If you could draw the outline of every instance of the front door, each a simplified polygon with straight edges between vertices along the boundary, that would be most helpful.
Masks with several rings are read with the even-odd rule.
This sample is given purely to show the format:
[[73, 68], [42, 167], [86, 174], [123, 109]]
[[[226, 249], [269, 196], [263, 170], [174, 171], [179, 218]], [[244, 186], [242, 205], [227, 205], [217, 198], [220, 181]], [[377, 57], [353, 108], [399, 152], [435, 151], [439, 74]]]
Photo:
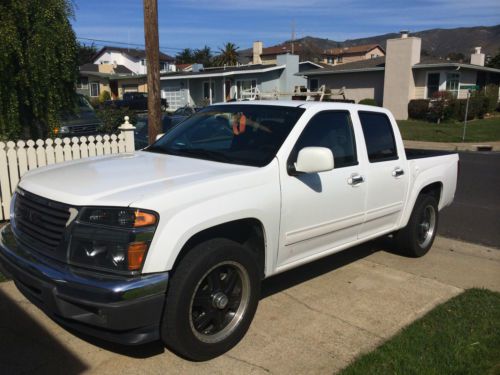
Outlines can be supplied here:
[[366, 169], [366, 213], [365, 222], [360, 232], [360, 238], [370, 237], [387, 232], [395, 228], [403, 212], [408, 187], [409, 173], [406, 169], [407, 165], [406, 160], [403, 156], [404, 150], [396, 143], [391, 122], [386, 114], [378, 112], [359, 111], [359, 116], [367, 150], [369, 164]]
[[352, 125], [350, 113], [346, 111], [323, 111], [315, 115], [305, 127], [288, 159], [289, 166], [295, 162], [299, 151], [303, 148], [312, 146], [329, 148], [334, 156], [334, 169], [326, 172], [296, 175], [287, 171], [281, 172], [282, 203], [280, 248], [278, 258], [278, 267], [285, 266], [322, 253], [331, 251], [335, 248], [356, 240], [361, 226], [364, 220], [364, 206], [366, 187], [356, 149], [355, 132]]

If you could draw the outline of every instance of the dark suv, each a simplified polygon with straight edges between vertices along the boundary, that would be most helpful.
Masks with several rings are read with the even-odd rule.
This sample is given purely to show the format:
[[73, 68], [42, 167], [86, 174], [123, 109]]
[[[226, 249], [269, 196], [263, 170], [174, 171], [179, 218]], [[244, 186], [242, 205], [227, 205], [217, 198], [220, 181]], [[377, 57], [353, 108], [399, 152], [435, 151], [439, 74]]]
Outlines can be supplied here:
[[62, 138], [66, 137], [83, 136], [99, 134], [102, 130], [102, 123], [96, 114], [94, 109], [88, 101], [83, 95], [77, 95], [77, 106], [75, 112], [65, 112], [60, 114], [60, 127], [54, 130], [54, 135]]

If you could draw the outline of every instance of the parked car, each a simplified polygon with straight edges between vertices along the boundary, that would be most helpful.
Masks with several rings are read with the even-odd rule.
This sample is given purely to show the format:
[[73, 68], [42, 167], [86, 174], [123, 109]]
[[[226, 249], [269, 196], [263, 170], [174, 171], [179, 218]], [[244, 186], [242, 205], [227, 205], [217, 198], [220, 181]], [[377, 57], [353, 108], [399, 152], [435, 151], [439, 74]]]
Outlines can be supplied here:
[[[119, 108], [128, 108], [132, 110], [148, 111], [148, 94], [143, 92], [128, 92], [123, 94], [123, 100], [111, 100], [104, 102], [105, 106], [109, 106]], [[168, 103], [166, 99], [161, 99], [161, 110], [164, 111], [168, 108]]]
[[83, 95], [77, 95], [77, 106], [75, 112], [65, 112], [60, 114], [60, 121], [61, 127], [54, 129], [54, 135], [62, 138], [67, 137], [95, 135], [102, 132], [102, 123], [97, 116], [93, 107]]
[[[142, 149], [150, 145], [149, 138], [148, 118], [147, 114], [138, 114], [135, 126], [134, 135], [135, 149], [138, 150]], [[160, 133], [165, 133], [172, 128], [172, 119], [168, 115], [164, 114], [162, 116], [162, 128]]]
[[457, 181], [458, 155], [421, 151], [406, 151], [394, 118], [388, 110], [354, 103], [286, 102], [247, 102], [215, 105], [207, 107], [180, 124], [143, 151], [53, 165], [31, 171], [24, 175], [13, 198], [11, 223], [2, 228], [0, 240], [0, 262], [14, 280], [21, 292], [63, 326], [111, 341], [135, 345], [160, 339], [176, 353], [193, 360], [207, 360], [226, 352], [240, 341], [249, 327], [256, 311], [263, 279], [381, 236], [393, 235], [398, 251], [413, 257], [424, 256], [432, 246], [437, 231], [440, 210], [453, 202]]
[[[165, 114], [162, 117], [162, 128], [161, 133], [165, 133], [171, 129], [176, 125], [183, 121], [201, 109], [200, 107], [193, 107], [187, 106], [179, 108], [170, 116]], [[137, 121], [134, 140], [135, 142], [135, 149], [137, 150], [142, 149], [149, 145], [148, 126], [148, 119], [147, 114], [140, 114]]]

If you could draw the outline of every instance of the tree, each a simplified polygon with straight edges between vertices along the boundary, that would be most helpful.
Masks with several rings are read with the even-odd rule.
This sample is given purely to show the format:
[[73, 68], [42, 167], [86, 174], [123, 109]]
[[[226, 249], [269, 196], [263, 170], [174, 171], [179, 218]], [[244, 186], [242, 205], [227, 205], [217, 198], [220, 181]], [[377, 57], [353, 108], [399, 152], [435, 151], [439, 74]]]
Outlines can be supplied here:
[[69, 20], [73, 15], [72, 3], [68, 0], [33, 0], [29, 1], [3, 0], [0, 4], [0, 135], [4, 138], [14, 139], [21, 136], [44, 137], [59, 125], [59, 113], [63, 110], [73, 110], [75, 103], [75, 84], [78, 72], [77, 47], [76, 39]]
[[96, 47], [93, 43], [89, 45], [81, 44], [83, 43], [78, 43], [77, 47], [78, 55], [78, 65], [80, 66], [88, 63], [92, 63], [93, 62], [93, 58], [97, 52], [97, 48]]
[[198, 63], [203, 64], [204, 67], [208, 67], [212, 66], [213, 63], [212, 58], [212, 53], [210, 47], [206, 46], [204, 48], [195, 50], [193, 55], [193, 59], [195, 63]]
[[219, 66], [230, 65], [236, 65], [238, 61], [239, 56], [237, 52], [239, 48], [234, 44], [228, 41], [223, 48], [219, 48], [219, 55], [215, 59], [215, 64]]
[[190, 64], [194, 63], [194, 55], [193, 51], [189, 48], [185, 48], [185, 49], [180, 52], [180, 53], [176, 55], [176, 63], [179, 64]]
[[491, 58], [487, 65], [489, 67], [493, 68], [500, 69], [500, 49], [495, 56]]

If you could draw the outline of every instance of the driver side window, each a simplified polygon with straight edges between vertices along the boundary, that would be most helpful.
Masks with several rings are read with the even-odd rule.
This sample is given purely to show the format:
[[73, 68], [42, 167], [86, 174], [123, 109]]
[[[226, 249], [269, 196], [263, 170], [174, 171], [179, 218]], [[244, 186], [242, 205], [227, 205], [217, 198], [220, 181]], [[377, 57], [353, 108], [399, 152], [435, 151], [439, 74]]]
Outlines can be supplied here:
[[358, 164], [357, 157], [355, 140], [350, 115], [348, 111], [325, 111], [317, 114], [310, 120], [300, 136], [289, 159], [291, 163], [295, 162], [299, 151], [306, 147], [325, 147], [330, 149], [334, 155], [335, 169], [356, 165]]

